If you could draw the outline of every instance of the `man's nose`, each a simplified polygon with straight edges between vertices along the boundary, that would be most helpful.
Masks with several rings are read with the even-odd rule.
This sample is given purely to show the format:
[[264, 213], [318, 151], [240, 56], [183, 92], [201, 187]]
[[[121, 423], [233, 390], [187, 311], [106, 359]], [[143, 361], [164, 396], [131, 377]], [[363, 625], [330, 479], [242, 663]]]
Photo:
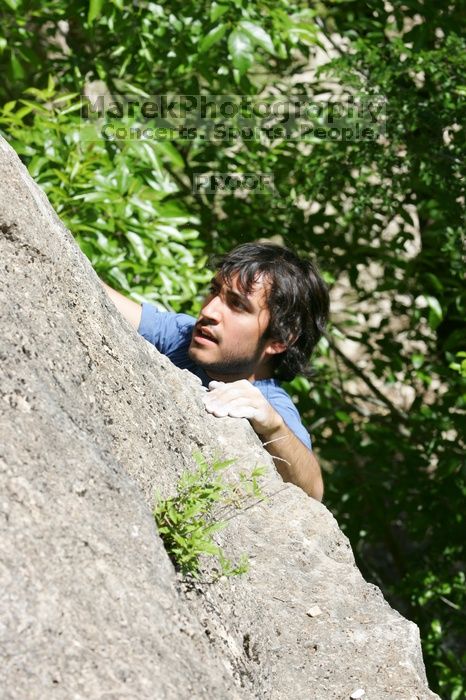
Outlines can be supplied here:
[[222, 302], [218, 294], [212, 297], [202, 308], [200, 314], [201, 316], [212, 320], [216, 322], [220, 322], [221, 316]]

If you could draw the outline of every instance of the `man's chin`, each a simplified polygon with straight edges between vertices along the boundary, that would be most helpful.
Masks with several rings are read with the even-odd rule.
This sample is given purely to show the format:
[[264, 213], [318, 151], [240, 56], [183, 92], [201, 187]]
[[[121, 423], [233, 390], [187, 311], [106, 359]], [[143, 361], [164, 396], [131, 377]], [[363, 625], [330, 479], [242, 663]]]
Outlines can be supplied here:
[[188, 350], [188, 355], [190, 359], [210, 376], [214, 379], [218, 379], [222, 381], [232, 381], [239, 378], [247, 378], [251, 372], [251, 369], [248, 363], [240, 362], [220, 362], [207, 357], [205, 352], [202, 352], [203, 348], [198, 348], [190, 346]]
[[202, 346], [198, 347], [193, 343], [188, 347], [188, 355], [191, 360], [202, 369], [207, 370], [211, 367], [214, 368], [222, 365], [214, 360], [211, 356], [209, 358], [209, 352], [210, 348], [206, 348]]
[[197, 347], [193, 344], [191, 344], [188, 349], [188, 355], [191, 360], [201, 367], [208, 366], [209, 362], [206, 357], [207, 352], [208, 354], [208, 349], [201, 347]]

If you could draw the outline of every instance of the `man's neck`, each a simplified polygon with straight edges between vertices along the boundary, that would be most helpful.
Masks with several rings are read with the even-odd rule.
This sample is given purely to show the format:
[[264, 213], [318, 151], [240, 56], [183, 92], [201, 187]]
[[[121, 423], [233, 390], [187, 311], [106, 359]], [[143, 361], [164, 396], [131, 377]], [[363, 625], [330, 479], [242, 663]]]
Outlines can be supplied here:
[[251, 374], [239, 373], [234, 373], [230, 374], [211, 372], [207, 370], [204, 370], [209, 379], [228, 383], [241, 380], [246, 379], [252, 383], [259, 381], [273, 378], [273, 373], [269, 370], [264, 369], [262, 370], [258, 370]]

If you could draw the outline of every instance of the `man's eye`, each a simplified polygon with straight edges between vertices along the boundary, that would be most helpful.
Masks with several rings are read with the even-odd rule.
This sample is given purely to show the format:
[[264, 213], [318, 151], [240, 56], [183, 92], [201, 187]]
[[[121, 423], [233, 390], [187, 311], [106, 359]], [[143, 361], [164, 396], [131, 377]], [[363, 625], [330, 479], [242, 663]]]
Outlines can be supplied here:
[[232, 306], [236, 309], [243, 310], [245, 309], [245, 307], [242, 301], [239, 299], [235, 297], [233, 297], [230, 302]]

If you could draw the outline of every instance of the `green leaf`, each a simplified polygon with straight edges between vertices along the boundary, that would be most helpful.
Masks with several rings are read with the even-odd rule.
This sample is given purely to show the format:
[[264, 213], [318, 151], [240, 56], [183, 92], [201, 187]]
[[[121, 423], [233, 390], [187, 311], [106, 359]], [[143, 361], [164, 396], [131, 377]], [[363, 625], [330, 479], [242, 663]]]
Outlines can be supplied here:
[[442, 320], [443, 318], [443, 313], [442, 308], [437, 298], [430, 296], [425, 296], [426, 300], [428, 304], [429, 310], [429, 314], [428, 321], [431, 328], [435, 330]]
[[214, 2], [211, 6], [210, 13], [210, 22], [214, 22], [220, 17], [228, 11], [228, 5], [226, 5], [218, 4]]
[[198, 543], [197, 547], [198, 551], [206, 554], [217, 555], [219, 554], [219, 547], [212, 542], [206, 541], [208, 540], [203, 540]]
[[296, 43], [301, 42], [305, 44], [313, 45], [317, 45], [321, 46], [317, 36], [315, 28], [311, 25], [307, 24], [295, 24], [289, 31], [289, 36], [292, 41]]
[[127, 280], [124, 274], [120, 269], [114, 267], [110, 270], [109, 274], [120, 286], [123, 289], [129, 292], [131, 291]]
[[213, 45], [217, 43], [222, 39], [225, 34], [228, 26], [224, 24], [220, 24], [213, 28], [201, 41], [199, 45], [199, 52], [203, 53], [209, 50]]
[[335, 416], [341, 421], [345, 423], [350, 423], [352, 419], [351, 418], [346, 412], [342, 411], [336, 411]]
[[255, 45], [259, 46], [272, 55], [276, 55], [276, 53], [271, 37], [261, 26], [249, 21], [242, 21], [239, 25], [253, 41]]
[[14, 100], [6, 103], [5, 104], [3, 107], [2, 113], [5, 114], [7, 114], [13, 111], [16, 105], [16, 100]]
[[131, 245], [139, 259], [143, 261], [143, 262], [147, 262], [149, 258], [151, 253], [145, 245], [143, 239], [136, 233], [131, 231], [127, 231], [125, 235], [128, 240], [130, 241]]
[[420, 353], [414, 353], [411, 358], [413, 365], [415, 369], [419, 369], [421, 368], [423, 364], [425, 359], [424, 357], [425, 356]]
[[244, 74], [252, 64], [254, 59], [253, 54], [253, 46], [249, 35], [242, 31], [238, 30], [234, 30], [229, 36], [228, 41], [228, 46], [232, 59], [233, 65], [238, 71], [240, 75]]
[[89, 4], [88, 15], [87, 20], [89, 24], [92, 24], [100, 15], [102, 11], [104, 0], [89, 0]]
[[438, 293], [443, 291], [444, 287], [442, 283], [437, 276], [432, 273], [428, 273], [427, 272], [426, 277], [430, 282]]
[[156, 147], [158, 152], [160, 152], [168, 157], [174, 166], [181, 169], [184, 168], [185, 164], [183, 158], [175, 146], [171, 142], [167, 141], [160, 141]]
[[8, 7], [13, 10], [17, 10], [20, 4], [20, 0], [3, 0]]
[[72, 104], [59, 112], [60, 116], [63, 116], [73, 112], [75, 112], [79, 110], [82, 110], [82, 105], [79, 103], [75, 103], [77, 104]]
[[16, 80], [22, 80], [26, 77], [26, 73], [21, 63], [17, 57], [15, 53], [12, 53], [10, 58], [11, 68], [13, 75]]
[[123, 93], [126, 91], [131, 94], [135, 94], [144, 97], [148, 98], [150, 97], [149, 93], [136, 85], [133, 84], [121, 79], [115, 79], [114, 82], [117, 89]]

